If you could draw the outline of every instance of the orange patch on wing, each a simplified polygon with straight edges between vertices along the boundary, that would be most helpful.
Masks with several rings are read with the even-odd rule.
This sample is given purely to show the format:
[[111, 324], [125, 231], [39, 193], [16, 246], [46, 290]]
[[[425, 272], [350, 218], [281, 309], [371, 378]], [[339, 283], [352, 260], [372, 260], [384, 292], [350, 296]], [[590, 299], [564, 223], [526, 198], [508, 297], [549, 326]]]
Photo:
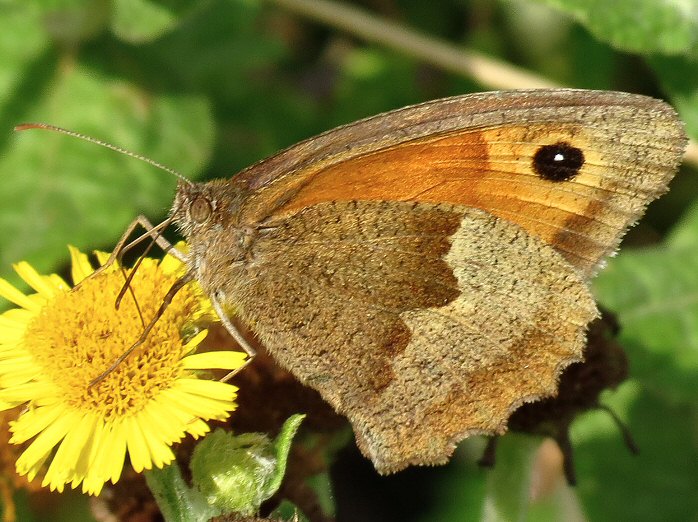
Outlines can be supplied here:
[[[590, 145], [579, 126], [567, 125], [551, 130], [550, 124], [512, 125], [481, 130], [466, 130], [445, 135], [415, 140], [338, 163], [306, 175], [300, 188], [278, 212], [292, 212], [325, 201], [367, 200], [410, 201], [459, 204], [484, 210], [515, 223], [557, 248], [573, 264], [586, 268], [596, 263], [619, 232], [618, 221], [626, 216], [610, 217], [610, 227], [603, 222], [608, 188], [601, 186], [603, 161]], [[532, 159], [539, 147], [563, 141], [583, 150], [586, 161], [579, 174], [571, 180], [558, 182], [541, 179], [532, 169]], [[612, 179], [607, 184], [612, 188]]]

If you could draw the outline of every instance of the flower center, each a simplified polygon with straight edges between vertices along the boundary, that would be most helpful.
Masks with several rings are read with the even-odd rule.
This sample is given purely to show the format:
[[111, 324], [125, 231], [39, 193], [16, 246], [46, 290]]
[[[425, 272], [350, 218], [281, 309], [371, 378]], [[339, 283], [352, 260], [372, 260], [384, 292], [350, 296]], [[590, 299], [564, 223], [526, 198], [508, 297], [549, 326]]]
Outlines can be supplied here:
[[43, 368], [42, 378], [54, 385], [66, 403], [81, 409], [91, 409], [106, 418], [137, 411], [160, 390], [171, 385], [183, 372], [180, 363], [183, 347], [182, 331], [197, 312], [199, 303], [191, 285], [185, 286], [177, 295], [141, 345], [102, 380], [90, 388], [90, 383], [110, 366], [140, 338], [146, 325], [154, 318], [165, 294], [177, 279], [176, 275], [166, 274], [154, 263], [142, 263], [131, 285], [133, 292], [127, 290], [117, 311], [115, 306], [116, 298], [124, 283], [124, 276], [118, 271], [108, 271], [86, 279], [70, 292], [60, 294], [47, 304], [27, 328], [24, 338], [26, 348]]

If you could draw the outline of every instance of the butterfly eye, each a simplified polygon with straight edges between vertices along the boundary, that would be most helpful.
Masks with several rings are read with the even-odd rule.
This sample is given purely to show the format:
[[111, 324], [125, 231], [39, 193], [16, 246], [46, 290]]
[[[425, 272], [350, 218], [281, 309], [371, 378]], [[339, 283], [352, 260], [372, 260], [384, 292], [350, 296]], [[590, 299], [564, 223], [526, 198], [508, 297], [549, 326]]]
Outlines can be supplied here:
[[198, 223], [202, 223], [206, 221], [211, 216], [212, 212], [212, 208], [210, 203], [207, 198], [199, 197], [192, 202], [189, 210], [192, 221]]

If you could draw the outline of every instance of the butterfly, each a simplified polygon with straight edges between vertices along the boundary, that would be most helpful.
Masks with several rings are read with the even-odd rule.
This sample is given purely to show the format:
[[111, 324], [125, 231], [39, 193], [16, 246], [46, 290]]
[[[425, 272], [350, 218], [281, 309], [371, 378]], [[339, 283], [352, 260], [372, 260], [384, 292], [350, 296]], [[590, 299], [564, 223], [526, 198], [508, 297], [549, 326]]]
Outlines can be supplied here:
[[[196, 279], [211, 300], [227, 328], [252, 355], [253, 349], [229, 319], [233, 314], [253, 331], [275, 360], [352, 422], [359, 448], [382, 474], [413, 466], [445, 463], [459, 441], [474, 434], [503, 434], [510, 414], [521, 404], [554, 395], [561, 370], [583, 357], [587, 325], [599, 315], [588, 282], [618, 246], [625, 231], [641, 217], [648, 203], [664, 193], [682, 158], [687, 139], [677, 114], [664, 102], [642, 96], [616, 92], [550, 89], [469, 94], [407, 107], [346, 125], [299, 143], [228, 178], [200, 183], [180, 180], [170, 215], [188, 242], [186, 281]], [[158, 229], [141, 217], [136, 221], [155, 233]]]

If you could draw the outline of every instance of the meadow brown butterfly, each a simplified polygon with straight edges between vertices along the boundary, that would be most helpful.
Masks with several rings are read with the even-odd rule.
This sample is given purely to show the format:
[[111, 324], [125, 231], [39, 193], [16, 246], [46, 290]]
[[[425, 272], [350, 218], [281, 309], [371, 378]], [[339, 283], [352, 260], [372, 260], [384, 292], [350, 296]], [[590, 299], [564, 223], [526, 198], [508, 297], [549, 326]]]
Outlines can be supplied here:
[[587, 282], [616, 249], [625, 231], [642, 215], [647, 204], [667, 190], [687, 143], [682, 124], [668, 104], [643, 96], [613, 92], [555, 89], [474, 94], [433, 101], [383, 114], [329, 131], [293, 146], [225, 180], [179, 184], [171, 215], [187, 240], [189, 274], [210, 295], [225, 324], [239, 338], [227, 316], [233, 313], [250, 326], [277, 362], [319, 393], [352, 423], [359, 447], [382, 474], [411, 466], [446, 462], [457, 442], [473, 434], [504, 433], [508, 416], [521, 404], [555, 394], [559, 374], [566, 366], [582, 358], [587, 324], [599, 314]]

